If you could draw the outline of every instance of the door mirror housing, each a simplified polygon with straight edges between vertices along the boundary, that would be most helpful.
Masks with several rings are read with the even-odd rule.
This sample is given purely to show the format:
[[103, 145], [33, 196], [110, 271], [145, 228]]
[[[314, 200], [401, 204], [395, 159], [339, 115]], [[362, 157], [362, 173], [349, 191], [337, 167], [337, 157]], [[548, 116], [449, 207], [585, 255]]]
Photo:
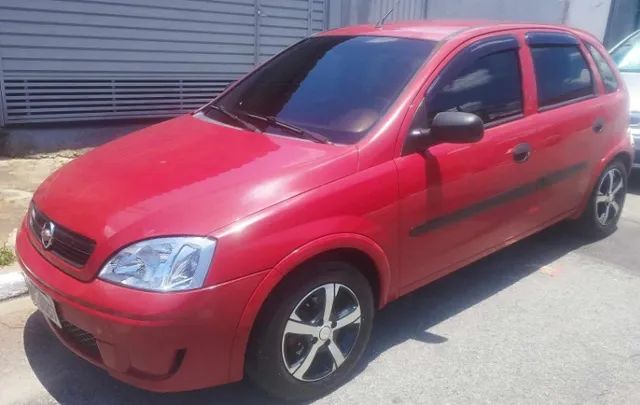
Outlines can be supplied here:
[[408, 138], [407, 147], [407, 151], [421, 151], [432, 145], [440, 143], [454, 143], [458, 144], [479, 142], [484, 134], [484, 125], [481, 119], [475, 114], [460, 112], [440, 112], [434, 118], [429, 129], [418, 128], [411, 131]]
[[440, 112], [435, 117], [431, 125], [430, 134], [438, 143], [472, 143], [480, 141], [484, 134], [484, 125], [480, 117], [474, 114], [462, 112]]

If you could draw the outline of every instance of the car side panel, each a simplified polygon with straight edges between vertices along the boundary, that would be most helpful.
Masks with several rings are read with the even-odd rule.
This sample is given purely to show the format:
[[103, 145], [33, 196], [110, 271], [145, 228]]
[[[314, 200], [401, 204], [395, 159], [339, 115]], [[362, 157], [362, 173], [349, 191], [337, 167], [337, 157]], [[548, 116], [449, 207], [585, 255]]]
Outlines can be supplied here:
[[[530, 117], [534, 112], [535, 99], [530, 97], [532, 84], [530, 64], [521, 62], [524, 115], [512, 121], [487, 128], [483, 139], [479, 143], [458, 145], [442, 144], [431, 147], [424, 153], [416, 153], [396, 158], [400, 179], [400, 229], [402, 272], [401, 281], [403, 291], [413, 289], [432, 280], [434, 276], [466, 260], [516, 237], [539, 225], [542, 221], [538, 207], [542, 203], [535, 185], [544, 167], [544, 161], [515, 162], [512, 153], [517, 145], [533, 142], [537, 134], [536, 121]], [[433, 77], [426, 80], [413, 104], [418, 104], [422, 95], [437, 78], [438, 74], [467, 47], [497, 35], [487, 35], [461, 44], [458, 48], [451, 50]], [[528, 50], [523, 47], [523, 33], [502, 31], [498, 35], [511, 35], [518, 39], [521, 59], [527, 57]], [[404, 138], [409, 129], [406, 124], [400, 136]], [[406, 121], [410, 122], [417, 112], [413, 110]]]
[[396, 221], [397, 211], [397, 172], [394, 164], [390, 161], [333, 182], [295, 197], [238, 221], [215, 232], [214, 236], [218, 239], [218, 247], [212, 269], [223, 268], [226, 274], [248, 274], [268, 268], [272, 268], [291, 253], [312, 241], [337, 233], [349, 233], [362, 235], [372, 240], [385, 251], [392, 266], [397, 255]]
[[[535, 141], [536, 145], [530, 159], [541, 166], [541, 180], [539, 185], [543, 193], [543, 199], [539, 207], [541, 220], [545, 221], [563, 214], [570, 213], [577, 208], [590, 189], [590, 173], [595, 161], [597, 135], [592, 128], [600, 119], [600, 102], [593, 66], [589, 66], [594, 82], [594, 96], [544, 108], [537, 105], [534, 117], [538, 130]], [[524, 63], [530, 63], [533, 81], [531, 91], [537, 94], [537, 78], [532, 59], [528, 58]], [[589, 62], [587, 50], [581, 46], [581, 51], [587, 62]], [[541, 32], [536, 30], [526, 30], [527, 34]], [[531, 52], [529, 46], [525, 44], [527, 51]], [[546, 30], [543, 32], [554, 32]]]
[[355, 249], [364, 253], [372, 259], [376, 266], [379, 279], [379, 290], [373, 293], [379, 295], [378, 308], [383, 307], [387, 302], [389, 295], [391, 269], [385, 253], [380, 246], [367, 237], [358, 234], [343, 233], [329, 235], [313, 241], [293, 252], [277, 264], [260, 283], [246, 305], [237, 328], [231, 355], [230, 374], [230, 380], [236, 380], [242, 378], [245, 350], [249, 340], [251, 329], [260, 310], [271, 293], [286, 276], [298, 266], [322, 252], [347, 248]]
[[397, 223], [397, 172], [394, 163], [390, 161], [308, 192], [265, 210], [216, 232], [220, 247], [213, 267], [225, 268], [237, 274], [246, 273], [265, 266], [271, 269], [268, 275], [258, 287], [245, 307], [243, 315], [238, 325], [234, 342], [231, 369], [231, 378], [239, 378], [242, 374], [245, 350], [253, 323], [268, 295], [290, 271], [294, 271], [299, 264], [320, 254], [334, 249], [352, 248], [368, 255], [376, 265], [380, 289], [374, 292], [379, 298], [379, 306], [396, 297], [398, 256]]
[[401, 278], [402, 287], [411, 289], [413, 284], [422, 284], [433, 275], [452, 265], [524, 232], [539, 222], [535, 208], [539, 203], [535, 188], [530, 186], [536, 182], [536, 173], [531, 165], [514, 163], [511, 150], [534, 134], [535, 128], [527, 117], [486, 130], [484, 139], [477, 143], [460, 145], [442, 144], [431, 148], [423, 154], [414, 153], [397, 159], [400, 181], [400, 233], [402, 273]]
[[[629, 95], [623, 78], [609, 55], [608, 51], [597, 38], [584, 31], [578, 31], [574, 33], [582, 40], [597, 48], [614, 72], [619, 88], [614, 92], [605, 94], [604, 84], [591, 55], [588, 55], [590, 64], [596, 75], [600, 96], [598, 100], [599, 115], [603, 118], [605, 124], [604, 131], [594, 141], [593, 165], [590, 170], [590, 177], [588, 191], [592, 190], [605, 167], [614, 159], [621, 156], [626, 156], [632, 163], [634, 158], [634, 149], [628, 132], [629, 124]], [[591, 194], [590, 191], [583, 196], [582, 201], [573, 218], [579, 217], [587, 203]]]

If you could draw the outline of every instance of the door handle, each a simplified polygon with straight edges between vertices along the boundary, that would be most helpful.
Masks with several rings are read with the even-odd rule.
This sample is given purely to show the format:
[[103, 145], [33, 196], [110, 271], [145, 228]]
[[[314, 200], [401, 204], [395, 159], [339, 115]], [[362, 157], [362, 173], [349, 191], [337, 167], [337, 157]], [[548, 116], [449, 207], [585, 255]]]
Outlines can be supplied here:
[[593, 131], [596, 133], [600, 133], [604, 130], [605, 124], [604, 120], [602, 118], [598, 118], [594, 123], [592, 127]]
[[515, 146], [512, 151], [512, 155], [515, 162], [520, 163], [527, 162], [531, 154], [531, 146], [527, 143], [522, 143]]

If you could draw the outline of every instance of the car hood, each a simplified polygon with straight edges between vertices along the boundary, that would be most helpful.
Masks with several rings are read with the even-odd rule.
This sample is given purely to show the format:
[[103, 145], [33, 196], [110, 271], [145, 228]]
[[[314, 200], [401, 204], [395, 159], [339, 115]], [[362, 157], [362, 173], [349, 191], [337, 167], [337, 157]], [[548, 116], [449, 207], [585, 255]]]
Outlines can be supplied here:
[[629, 95], [629, 107], [630, 111], [640, 112], [640, 73], [621, 72], [621, 74], [624, 81], [627, 87]]
[[327, 145], [299, 139], [244, 131], [188, 115], [157, 124], [97, 148], [63, 167], [49, 177], [34, 194], [34, 202], [52, 221], [92, 239], [99, 244], [108, 241], [112, 248], [154, 236], [183, 234], [204, 235], [253, 213], [354, 172], [357, 166], [357, 149], [351, 146]]

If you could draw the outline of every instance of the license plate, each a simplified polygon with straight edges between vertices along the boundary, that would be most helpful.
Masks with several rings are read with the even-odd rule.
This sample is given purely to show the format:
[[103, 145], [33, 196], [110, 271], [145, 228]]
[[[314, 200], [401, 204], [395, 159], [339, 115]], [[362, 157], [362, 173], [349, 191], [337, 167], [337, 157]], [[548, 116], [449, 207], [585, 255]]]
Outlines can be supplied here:
[[48, 319], [60, 328], [62, 328], [60, 320], [58, 316], [54, 301], [47, 295], [36, 287], [32, 282], [27, 279], [27, 285], [30, 297], [32, 301], [39, 311]]

